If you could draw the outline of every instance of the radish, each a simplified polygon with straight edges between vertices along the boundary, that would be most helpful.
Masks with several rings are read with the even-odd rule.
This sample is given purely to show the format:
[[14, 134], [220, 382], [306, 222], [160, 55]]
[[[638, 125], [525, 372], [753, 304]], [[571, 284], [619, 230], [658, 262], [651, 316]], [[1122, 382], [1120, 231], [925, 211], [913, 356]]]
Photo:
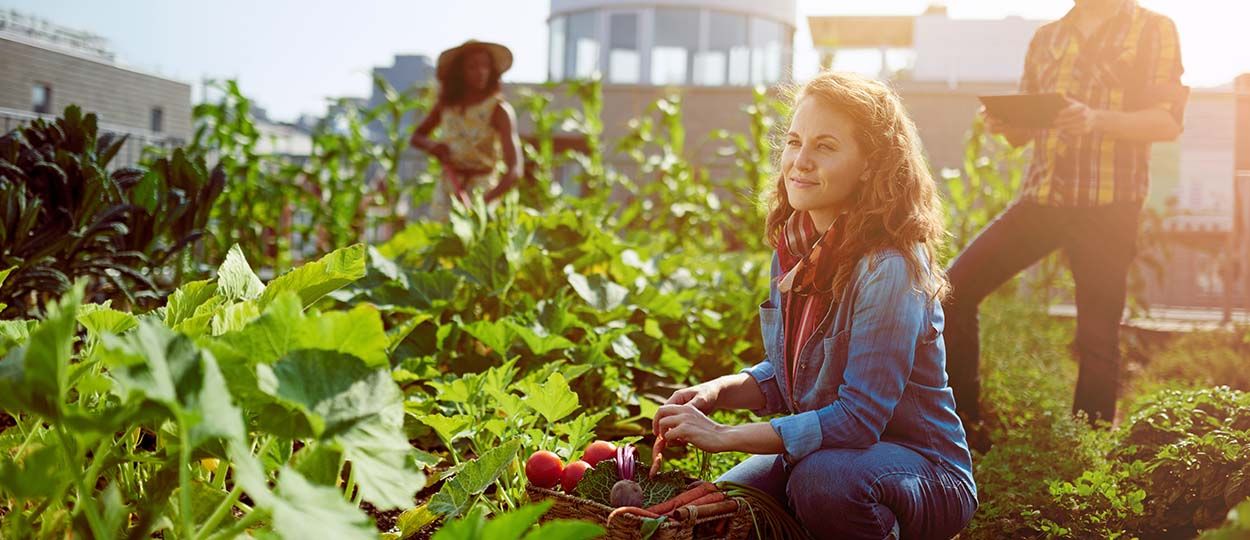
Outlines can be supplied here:
[[541, 450], [531, 455], [526, 464], [525, 470], [527, 478], [532, 485], [550, 489], [561, 483], [564, 469], [563, 461], [555, 454], [549, 451]]

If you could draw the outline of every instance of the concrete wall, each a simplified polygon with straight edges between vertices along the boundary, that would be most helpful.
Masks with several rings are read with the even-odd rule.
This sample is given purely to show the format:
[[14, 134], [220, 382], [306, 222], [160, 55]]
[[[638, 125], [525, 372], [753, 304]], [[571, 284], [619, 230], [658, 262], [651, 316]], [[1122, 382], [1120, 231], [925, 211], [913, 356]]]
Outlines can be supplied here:
[[52, 113], [59, 114], [68, 104], [77, 104], [86, 111], [97, 113], [101, 122], [139, 132], [147, 132], [151, 124], [152, 107], [161, 107], [163, 111], [163, 135], [185, 141], [191, 136], [191, 88], [188, 84], [138, 72], [104, 62], [45, 48], [13, 38], [0, 35], [0, 107], [31, 112], [31, 97], [33, 85], [37, 83], [49, 84], [52, 89]]

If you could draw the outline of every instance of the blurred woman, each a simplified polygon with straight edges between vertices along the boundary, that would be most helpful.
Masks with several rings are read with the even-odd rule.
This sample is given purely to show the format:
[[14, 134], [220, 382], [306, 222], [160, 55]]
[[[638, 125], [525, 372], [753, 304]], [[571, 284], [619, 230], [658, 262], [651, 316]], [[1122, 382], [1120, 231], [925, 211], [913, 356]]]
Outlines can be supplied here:
[[[439, 84], [438, 100], [428, 115], [418, 126], [410, 141], [413, 146], [428, 153], [440, 162], [444, 175], [432, 202], [432, 217], [445, 219], [448, 209], [448, 197], [454, 197], [467, 204], [474, 189], [498, 180], [483, 196], [489, 202], [503, 195], [515, 184], [522, 170], [522, 158], [514, 111], [500, 92], [500, 76], [512, 66], [512, 53], [500, 44], [470, 40], [464, 44], [441, 53], [438, 59], [436, 73]], [[431, 139], [435, 127], [441, 127], [439, 140]]]

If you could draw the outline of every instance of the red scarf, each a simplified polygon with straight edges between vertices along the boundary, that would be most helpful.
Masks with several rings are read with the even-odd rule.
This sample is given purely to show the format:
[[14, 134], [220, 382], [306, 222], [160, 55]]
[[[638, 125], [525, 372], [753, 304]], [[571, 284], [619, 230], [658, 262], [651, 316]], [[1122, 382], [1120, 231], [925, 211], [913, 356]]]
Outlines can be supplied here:
[[837, 247], [841, 240], [844, 219], [840, 215], [822, 235], [818, 230], [807, 211], [794, 211], [785, 223], [778, 251], [782, 274], [777, 285], [782, 295], [782, 320], [784, 332], [783, 356], [789, 372], [790, 394], [793, 398], [794, 382], [797, 376], [798, 358], [803, 346], [815, 333], [824, 315], [833, 303], [832, 282], [838, 263]]

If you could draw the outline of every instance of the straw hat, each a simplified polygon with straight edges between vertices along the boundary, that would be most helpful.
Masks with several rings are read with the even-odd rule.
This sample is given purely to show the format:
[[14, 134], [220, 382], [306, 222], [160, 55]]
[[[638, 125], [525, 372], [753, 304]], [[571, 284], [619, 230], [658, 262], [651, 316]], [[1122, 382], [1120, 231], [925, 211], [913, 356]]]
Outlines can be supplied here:
[[511, 67], [513, 59], [511, 51], [506, 47], [500, 44], [488, 42], [484, 42], [470, 39], [461, 45], [442, 52], [438, 57], [436, 71], [438, 79], [446, 80], [452, 67], [461, 55], [474, 50], [483, 50], [491, 55], [496, 71], [501, 74], [505, 72]]

